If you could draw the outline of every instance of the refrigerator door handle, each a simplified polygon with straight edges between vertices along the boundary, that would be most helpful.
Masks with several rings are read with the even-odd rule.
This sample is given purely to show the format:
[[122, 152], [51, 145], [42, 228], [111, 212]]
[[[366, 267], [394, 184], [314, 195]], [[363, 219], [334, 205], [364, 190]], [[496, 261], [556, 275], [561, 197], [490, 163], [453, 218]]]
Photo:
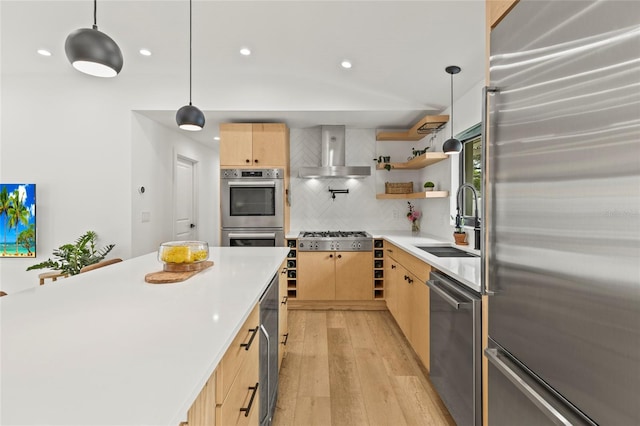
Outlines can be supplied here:
[[554, 407], [535, 389], [521, 377], [515, 368], [511, 367], [515, 365], [507, 358], [499, 353], [498, 349], [492, 348], [485, 348], [485, 354], [488, 359], [509, 381], [544, 413], [552, 420], [554, 424], [562, 426], [570, 426], [574, 424], [570, 421]]
[[[481, 139], [482, 143], [481, 164], [482, 175], [481, 188], [481, 195], [483, 200], [487, 200], [486, 192], [488, 187], [487, 176], [488, 143], [487, 139], [488, 119], [488, 97], [489, 93], [495, 93], [499, 92], [498, 87], [488, 86], [484, 86], [482, 91], [481, 124]], [[488, 214], [488, 203], [483, 202], [481, 216], [484, 222], [480, 229], [481, 255], [481, 266], [480, 277], [481, 287], [480, 291], [482, 295], [492, 295], [487, 289], [485, 273], [486, 269], [486, 254], [488, 246], [485, 242], [485, 238], [487, 234]]]

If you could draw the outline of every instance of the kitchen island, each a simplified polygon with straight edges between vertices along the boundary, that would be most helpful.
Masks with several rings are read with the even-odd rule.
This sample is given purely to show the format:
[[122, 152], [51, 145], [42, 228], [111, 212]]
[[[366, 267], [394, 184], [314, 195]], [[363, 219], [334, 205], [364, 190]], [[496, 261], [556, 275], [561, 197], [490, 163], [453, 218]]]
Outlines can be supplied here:
[[0, 424], [21, 424], [84, 425], [100, 424], [121, 425], [176, 425], [186, 419], [187, 411], [219, 362], [288, 253], [288, 248], [211, 247], [209, 254], [214, 266], [179, 284], [148, 284], [143, 279], [147, 273], [161, 270], [162, 266], [153, 253], [2, 298], [0, 302], [1, 334]]

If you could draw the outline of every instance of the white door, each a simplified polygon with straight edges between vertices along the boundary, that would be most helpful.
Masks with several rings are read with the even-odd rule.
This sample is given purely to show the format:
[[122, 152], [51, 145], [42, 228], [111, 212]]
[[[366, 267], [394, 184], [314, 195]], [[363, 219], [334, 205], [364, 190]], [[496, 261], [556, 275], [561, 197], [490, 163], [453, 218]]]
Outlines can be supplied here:
[[175, 188], [174, 199], [175, 225], [174, 226], [175, 240], [197, 240], [197, 218], [196, 199], [195, 192], [197, 187], [196, 183], [196, 162], [187, 158], [178, 155], [176, 158]]

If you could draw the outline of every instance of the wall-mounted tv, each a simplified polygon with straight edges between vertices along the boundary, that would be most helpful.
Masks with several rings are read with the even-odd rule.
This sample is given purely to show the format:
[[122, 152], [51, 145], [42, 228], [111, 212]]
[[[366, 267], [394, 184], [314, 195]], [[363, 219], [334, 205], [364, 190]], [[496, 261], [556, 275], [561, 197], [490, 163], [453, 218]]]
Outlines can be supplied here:
[[0, 183], [0, 257], [36, 257], [36, 184], [8, 184]]

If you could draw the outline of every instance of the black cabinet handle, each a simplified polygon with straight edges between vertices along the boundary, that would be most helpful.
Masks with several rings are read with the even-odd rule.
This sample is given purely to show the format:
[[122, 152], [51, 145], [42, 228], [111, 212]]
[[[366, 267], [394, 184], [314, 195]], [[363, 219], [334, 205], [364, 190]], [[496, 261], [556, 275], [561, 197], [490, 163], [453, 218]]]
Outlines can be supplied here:
[[406, 282], [409, 278], [407, 275], [404, 275], [404, 279]]
[[331, 254], [330, 253], [329, 258], [333, 258], [333, 254]]
[[246, 343], [241, 343], [240, 346], [245, 348], [246, 351], [248, 351], [258, 331], [259, 327], [255, 327], [254, 329], [249, 329], [249, 333], [250, 331], [252, 334], [248, 342]]
[[282, 300], [281, 304], [287, 304], [288, 300], [288, 296], [284, 296]]
[[250, 160], [248, 159], [244, 160], [247, 162], [245, 163], [250, 163]]
[[245, 412], [244, 416], [247, 417], [249, 416], [249, 413], [252, 407], [259, 385], [258, 381], [254, 387], [248, 387], [248, 390], [252, 391], [252, 394], [247, 407], [245, 408], [240, 408], [240, 412]]
[[287, 268], [283, 268], [281, 274], [286, 274], [287, 272]]
[[284, 340], [280, 343], [283, 344], [285, 346], [286, 346], [288, 339], [289, 333], [285, 333], [287, 334], [283, 334]]
[[337, 255], [337, 258], [342, 258], [342, 255], [338, 254], [340, 255]]
[[409, 284], [413, 283], [414, 280], [410, 278], [408, 278], [408, 280]]
[[258, 163], [258, 159], [255, 159], [254, 162], [257, 163]]
[[392, 269], [396, 269], [396, 265], [393, 265], [392, 263], [391, 268]]

